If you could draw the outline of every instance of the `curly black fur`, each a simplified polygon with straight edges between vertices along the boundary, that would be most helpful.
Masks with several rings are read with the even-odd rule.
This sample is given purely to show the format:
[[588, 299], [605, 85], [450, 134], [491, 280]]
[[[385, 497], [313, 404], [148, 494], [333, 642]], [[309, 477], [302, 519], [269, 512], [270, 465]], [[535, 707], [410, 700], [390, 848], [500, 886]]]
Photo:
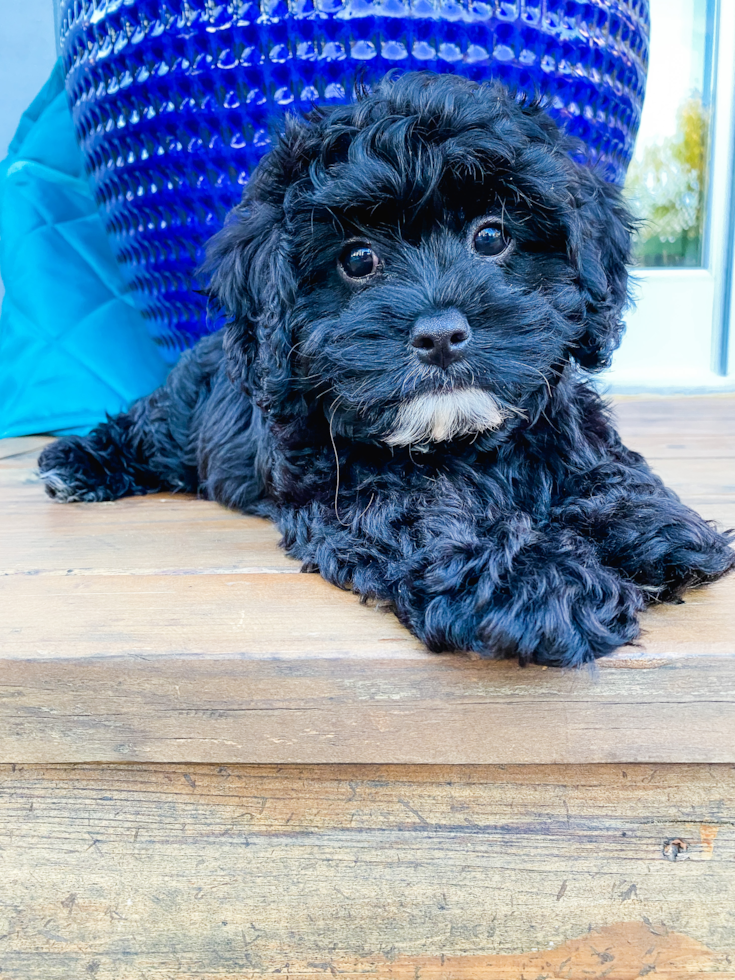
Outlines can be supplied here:
[[[167, 489], [190, 491], [278, 522], [287, 551], [334, 584], [391, 604], [401, 621], [433, 650], [465, 650], [552, 665], [580, 665], [638, 637], [637, 613], [651, 601], [675, 601], [688, 587], [715, 580], [735, 565], [729, 539], [679, 501], [639, 456], [622, 445], [604, 405], [583, 374], [606, 366], [621, 337], [632, 222], [618, 191], [570, 157], [571, 144], [539, 106], [516, 99], [498, 84], [479, 86], [464, 79], [420, 73], [387, 80], [349, 105], [315, 110], [306, 119], [290, 118], [281, 139], [256, 170], [243, 199], [210, 247], [211, 296], [230, 316], [229, 324], [184, 355], [165, 386], [83, 438], [62, 439], [42, 452], [39, 465], [50, 494], [65, 500], [100, 500]], [[387, 445], [402, 407], [422, 395], [469, 390], [490, 393], [503, 421], [455, 438], [401, 446]], [[422, 363], [410, 337], [419, 317], [463, 315], [472, 333], [464, 358], [445, 368]], [[375, 275], [351, 282], [337, 269], [346, 242], [368, 242], [381, 261]], [[513, 244], [499, 258], [477, 255], [471, 235], [485, 217]]]

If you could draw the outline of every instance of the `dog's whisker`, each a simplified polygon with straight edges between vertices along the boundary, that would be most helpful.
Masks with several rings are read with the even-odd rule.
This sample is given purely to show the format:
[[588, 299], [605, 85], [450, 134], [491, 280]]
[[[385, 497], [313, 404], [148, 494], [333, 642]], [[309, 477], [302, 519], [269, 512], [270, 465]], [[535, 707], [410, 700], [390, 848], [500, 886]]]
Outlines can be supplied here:
[[340, 465], [339, 456], [334, 436], [333, 427], [334, 416], [340, 399], [338, 398], [332, 407], [332, 411], [329, 417], [329, 432], [332, 448], [334, 453], [336, 468], [336, 479], [334, 499], [334, 510], [337, 521], [344, 527], [350, 527], [352, 522], [345, 522], [341, 520], [338, 508], [338, 500], [340, 484]]

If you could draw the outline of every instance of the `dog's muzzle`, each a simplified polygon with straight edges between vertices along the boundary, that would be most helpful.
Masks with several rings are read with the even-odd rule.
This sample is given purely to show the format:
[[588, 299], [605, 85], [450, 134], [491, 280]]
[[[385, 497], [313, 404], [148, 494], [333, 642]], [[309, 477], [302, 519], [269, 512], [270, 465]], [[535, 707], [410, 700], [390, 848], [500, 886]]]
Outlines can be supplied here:
[[477, 388], [467, 388], [458, 390], [423, 394], [409, 399], [400, 405], [394, 424], [384, 441], [393, 446], [418, 446], [431, 442], [440, 442], [499, 428], [509, 415], [489, 393]]

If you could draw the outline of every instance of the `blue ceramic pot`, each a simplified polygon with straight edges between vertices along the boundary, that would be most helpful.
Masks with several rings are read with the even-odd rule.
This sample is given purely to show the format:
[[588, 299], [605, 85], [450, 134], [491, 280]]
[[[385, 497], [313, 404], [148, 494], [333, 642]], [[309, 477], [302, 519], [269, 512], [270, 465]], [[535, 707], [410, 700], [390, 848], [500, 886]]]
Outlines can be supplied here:
[[552, 114], [586, 145], [588, 161], [602, 164], [610, 180], [622, 182], [633, 150], [645, 90], [649, 23], [648, 0], [277, 0], [61, 0], [61, 38], [69, 98], [87, 169], [123, 272], [153, 334], [163, 343], [181, 349], [209, 331], [203, 299], [191, 289], [202, 247], [240, 197], [251, 170], [268, 147], [267, 126], [275, 111], [346, 100], [357, 78], [369, 84], [393, 68], [458, 73], [480, 81], [493, 77], [532, 94], [538, 91], [552, 100]]

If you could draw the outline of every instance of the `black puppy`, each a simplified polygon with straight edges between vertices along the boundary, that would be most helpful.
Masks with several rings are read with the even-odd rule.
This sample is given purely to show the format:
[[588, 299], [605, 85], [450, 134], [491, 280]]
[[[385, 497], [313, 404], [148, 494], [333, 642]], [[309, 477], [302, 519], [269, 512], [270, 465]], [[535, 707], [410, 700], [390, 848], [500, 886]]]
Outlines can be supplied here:
[[315, 110], [305, 119], [290, 118], [279, 142], [261, 163], [210, 252], [211, 297], [230, 317], [228, 325], [184, 355], [165, 386], [83, 438], [63, 439], [43, 451], [39, 465], [49, 493], [62, 500], [102, 500], [163, 490], [186, 490], [277, 522], [289, 553], [336, 585], [391, 604], [401, 621], [433, 650], [465, 650], [560, 666], [582, 664], [637, 638], [637, 613], [649, 602], [674, 601], [689, 587], [716, 579], [735, 565], [729, 541], [666, 489], [640, 456], [623, 447], [602, 402], [583, 374], [606, 366], [621, 337], [632, 222], [618, 190], [569, 156], [574, 147], [538, 105], [517, 100], [498, 84], [481, 86], [457, 77], [420, 73], [387, 80], [349, 105]]

